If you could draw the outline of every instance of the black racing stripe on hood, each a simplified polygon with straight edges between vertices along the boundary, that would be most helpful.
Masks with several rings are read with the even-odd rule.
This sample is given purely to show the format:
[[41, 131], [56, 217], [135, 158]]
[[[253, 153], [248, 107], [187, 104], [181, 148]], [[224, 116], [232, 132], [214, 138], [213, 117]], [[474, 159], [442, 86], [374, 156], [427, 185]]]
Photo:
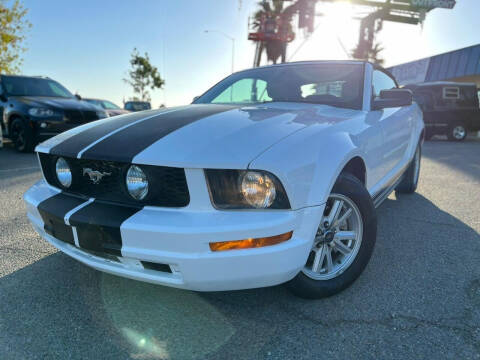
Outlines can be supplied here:
[[[51, 148], [49, 153], [56, 155], [61, 155], [75, 158], [80, 151], [98, 139], [124, 126], [128, 125], [145, 117], [152, 116], [155, 112], [140, 112], [126, 115], [118, 118], [114, 117], [110, 119], [101, 120], [98, 125], [81, 132], [67, 139], [61, 143]], [[164, 111], [158, 111], [159, 114]]]
[[99, 253], [105, 253], [118, 256], [121, 256], [122, 241], [120, 229], [121, 224], [130, 217], [143, 208], [130, 207], [94, 201], [70, 216], [69, 223], [76, 228], [80, 248]]
[[157, 116], [120, 131], [95, 145], [83, 153], [81, 158], [96, 160], [96, 159], [127, 162], [131, 162], [134, 157], [154, 143], [169, 134], [187, 125], [212, 115], [231, 110], [239, 106], [201, 104], [189, 106], [179, 110], [163, 114]]

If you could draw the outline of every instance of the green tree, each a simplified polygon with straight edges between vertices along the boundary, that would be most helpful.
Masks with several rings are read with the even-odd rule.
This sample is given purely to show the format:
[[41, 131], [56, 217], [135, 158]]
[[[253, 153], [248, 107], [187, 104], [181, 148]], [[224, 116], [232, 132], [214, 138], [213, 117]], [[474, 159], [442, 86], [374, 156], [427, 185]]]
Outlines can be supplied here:
[[132, 86], [134, 92], [137, 96], [133, 97], [145, 101], [150, 101], [150, 94], [149, 90], [161, 89], [165, 83], [156, 67], [151, 64], [148, 54], [146, 52], [143, 56], [139, 54], [138, 50], [135, 47], [131, 55], [131, 61], [130, 59], [131, 68], [128, 72], [129, 78], [124, 79], [125, 82]]
[[20, 0], [16, 0], [12, 2], [7, 0], [0, 0], [0, 73], [15, 73], [19, 71], [22, 63], [22, 59], [21, 55], [26, 49], [23, 45], [26, 35], [27, 30], [31, 27], [31, 23], [25, 18], [28, 11], [23, 5]]

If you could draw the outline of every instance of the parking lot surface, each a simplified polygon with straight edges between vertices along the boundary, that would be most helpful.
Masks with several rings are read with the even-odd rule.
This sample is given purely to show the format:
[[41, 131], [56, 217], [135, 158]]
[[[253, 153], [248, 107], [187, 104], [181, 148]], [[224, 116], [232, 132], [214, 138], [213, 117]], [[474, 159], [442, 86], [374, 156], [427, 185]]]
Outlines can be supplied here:
[[476, 140], [454, 143], [439, 140], [425, 143], [418, 193], [412, 195], [392, 196], [378, 209], [379, 226], [377, 243], [371, 262], [359, 280], [339, 295], [324, 300], [308, 301], [294, 297], [281, 286], [236, 292], [196, 293], [142, 283], [97, 272], [58, 252], [35, 233], [27, 221], [22, 195], [41, 175], [34, 154], [18, 154], [8, 147], [0, 150], [0, 346], [0, 359], [476, 359], [480, 356], [480, 141]]

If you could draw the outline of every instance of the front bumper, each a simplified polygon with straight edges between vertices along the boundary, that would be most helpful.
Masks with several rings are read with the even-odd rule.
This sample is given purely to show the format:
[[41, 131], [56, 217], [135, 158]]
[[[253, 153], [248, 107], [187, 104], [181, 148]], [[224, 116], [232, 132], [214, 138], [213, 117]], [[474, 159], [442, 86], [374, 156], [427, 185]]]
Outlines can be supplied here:
[[[311, 207], [298, 210], [250, 211], [220, 211], [210, 207], [172, 209], [145, 207], [122, 221], [117, 232], [112, 229], [114, 220], [108, 218], [116, 209], [102, 209], [114, 205], [104, 204], [97, 205], [93, 199], [82, 205], [74, 204], [77, 210], [68, 211], [63, 219], [52, 221], [42, 205], [50, 201], [50, 208], [58, 209], [64, 207], [60, 202], [56, 207], [54, 202], [64, 196], [44, 181], [40, 181], [27, 191], [24, 197], [30, 221], [41, 236], [64, 253], [98, 270], [133, 279], [180, 288], [203, 291], [232, 290], [270, 286], [289, 281], [300, 271], [307, 259], [324, 206]], [[209, 242], [238, 240], [279, 235], [293, 230], [292, 239], [280, 244], [261, 248], [218, 252], [211, 252]], [[169, 271], [154, 270], [145, 262], [165, 265]], [[106, 239], [103, 250], [99, 251], [98, 243]], [[102, 206], [101, 212], [95, 212], [94, 206]], [[106, 248], [109, 256], [101, 255]], [[121, 239], [111, 239], [116, 233]], [[90, 210], [92, 217], [85, 216]], [[64, 235], [71, 230], [73, 235]], [[57, 231], [51, 227], [62, 227]]]

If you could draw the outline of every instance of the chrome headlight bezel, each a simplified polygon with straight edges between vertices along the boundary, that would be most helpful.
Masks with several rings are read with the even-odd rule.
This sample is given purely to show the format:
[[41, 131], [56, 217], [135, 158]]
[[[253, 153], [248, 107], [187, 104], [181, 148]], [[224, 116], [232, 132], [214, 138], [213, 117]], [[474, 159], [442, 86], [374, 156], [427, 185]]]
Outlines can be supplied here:
[[71, 187], [73, 178], [72, 173], [70, 166], [66, 160], [62, 157], [58, 157], [55, 162], [55, 172], [56, 178], [61, 187], [67, 189]]
[[[209, 190], [211, 201], [213, 206], [218, 209], [232, 209], [230, 210], [243, 209], [261, 210], [270, 209], [290, 209], [291, 207], [285, 190], [283, 186], [276, 176], [266, 171], [258, 170], [228, 170], [206, 169], [205, 174]], [[270, 186], [274, 186], [274, 198], [270, 201], [265, 202], [260, 206], [248, 200], [244, 194], [244, 181], [248, 174], [254, 175], [259, 179], [268, 179]]]
[[140, 202], [144, 200], [147, 196], [149, 191], [149, 182], [147, 176], [143, 170], [139, 166], [135, 165], [131, 165], [128, 169], [125, 176], [125, 184], [127, 191], [132, 198]]

